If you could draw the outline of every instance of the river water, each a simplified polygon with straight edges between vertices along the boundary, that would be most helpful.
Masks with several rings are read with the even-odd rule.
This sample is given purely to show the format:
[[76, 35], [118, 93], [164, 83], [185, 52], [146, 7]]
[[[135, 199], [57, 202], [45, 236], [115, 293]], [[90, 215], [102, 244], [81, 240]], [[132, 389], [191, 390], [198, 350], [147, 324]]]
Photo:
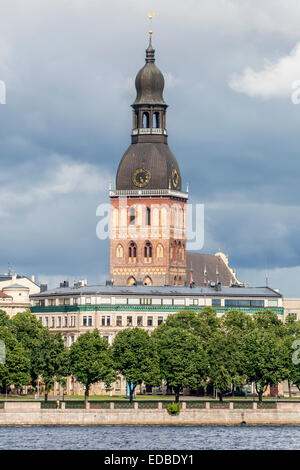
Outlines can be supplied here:
[[137, 427], [133, 426], [88, 426], [69, 426], [63, 427], [28, 426], [24, 427], [0, 427], [0, 449], [39, 450], [139, 450], [198, 450], [202, 449], [239, 450], [246, 449], [283, 450], [300, 449], [300, 426], [257, 426], [253, 427], [225, 426], [169, 427], [141, 426]]

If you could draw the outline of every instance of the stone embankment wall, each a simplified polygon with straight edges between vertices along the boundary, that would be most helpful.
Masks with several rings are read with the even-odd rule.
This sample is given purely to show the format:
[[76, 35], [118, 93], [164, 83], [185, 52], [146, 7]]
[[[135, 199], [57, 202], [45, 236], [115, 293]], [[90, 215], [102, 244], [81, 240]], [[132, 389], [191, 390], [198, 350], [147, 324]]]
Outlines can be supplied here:
[[250, 409], [235, 409], [231, 403], [229, 408], [211, 408], [208, 403], [204, 409], [187, 409], [183, 403], [183, 408], [179, 414], [175, 416], [169, 415], [159, 402], [157, 409], [139, 409], [136, 402], [134, 409], [114, 409], [112, 402], [110, 409], [40, 409], [41, 403], [7, 402], [0, 411], [0, 426], [45, 425], [158, 425], [239, 425], [243, 424], [250, 425], [300, 425], [300, 403], [277, 403], [276, 409], [257, 409], [257, 403], [253, 403], [254, 407]]

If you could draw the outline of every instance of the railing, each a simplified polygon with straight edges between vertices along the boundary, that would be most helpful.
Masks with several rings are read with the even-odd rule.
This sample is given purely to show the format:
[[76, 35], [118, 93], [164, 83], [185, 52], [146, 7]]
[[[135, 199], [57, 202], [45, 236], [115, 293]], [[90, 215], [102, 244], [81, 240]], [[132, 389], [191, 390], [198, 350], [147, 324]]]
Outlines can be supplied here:
[[[247, 410], [270, 410], [281, 409], [282, 403], [289, 403], [291, 410], [300, 410], [300, 401], [289, 401], [284, 400], [276, 401], [266, 400], [262, 402], [249, 400], [243, 400], [225, 401], [221, 402], [214, 400], [188, 400], [184, 401], [180, 401], [182, 411], [189, 410]], [[134, 400], [132, 404], [127, 400], [89, 400], [87, 409], [112, 410], [131, 409], [152, 410], [156, 409], [165, 410], [169, 404], [174, 403], [174, 400]], [[27, 401], [27, 403], [40, 403], [41, 410], [53, 410], [58, 408], [62, 411], [66, 409], [70, 410], [75, 409], [85, 409], [85, 400], [72, 400], [60, 401], [58, 407], [55, 399], [46, 401]], [[0, 411], [4, 413], [7, 408], [13, 412], [12, 402], [22, 406], [15, 407], [15, 411], [20, 411], [21, 407], [26, 412], [26, 400], [9, 400], [10, 407], [6, 406], [6, 400], [0, 400]]]
[[188, 193], [174, 190], [170, 189], [154, 189], [124, 190], [114, 190], [110, 189], [109, 192], [109, 196], [112, 197], [126, 197], [149, 196], [172, 196], [183, 199], [188, 199]]

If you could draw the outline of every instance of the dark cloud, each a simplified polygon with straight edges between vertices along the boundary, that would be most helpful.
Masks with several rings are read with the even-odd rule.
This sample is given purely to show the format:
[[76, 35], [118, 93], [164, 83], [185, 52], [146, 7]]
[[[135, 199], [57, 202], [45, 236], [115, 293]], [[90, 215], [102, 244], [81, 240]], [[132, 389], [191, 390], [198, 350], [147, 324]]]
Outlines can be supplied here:
[[[129, 1], [99, 2], [90, 0], [56, 1], [13, 0], [5, 3], [0, 20], [0, 78], [7, 84], [7, 105], [0, 105], [1, 171], [0, 175], [1, 271], [11, 260], [17, 270], [56, 280], [58, 275], [87, 277], [94, 282], [109, 276], [108, 244], [96, 238], [96, 209], [99, 203], [108, 201], [105, 189], [130, 141], [131, 112], [130, 105], [134, 99], [134, 76], [144, 63], [144, 52], [147, 42], [146, 2]], [[234, 267], [239, 268], [255, 283], [253, 272], [261, 279], [263, 272], [300, 266], [299, 231], [299, 211], [300, 201], [298, 177], [300, 166], [298, 137], [300, 106], [293, 105], [288, 97], [266, 101], [235, 92], [228, 84], [233, 74], [241, 75], [246, 67], [263, 70], [265, 59], [273, 61], [288, 55], [300, 38], [296, 20], [300, 7], [294, 0], [288, 13], [284, 1], [246, 2], [221, 2], [214, 0], [199, 2], [190, 0], [177, 9], [169, 0], [162, 4], [154, 0], [153, 10], [158, 9], [153, 39], [158, 65], [166, 76], [165, 98], [170, 107], [168, 111], [169, 144], [178, 159], [185, 182], [189, 180], [191, 201], [205, 203], [205, 252], [214, 252], [220, 247], [229, 254]], [[273, 280], [281, 287], [277, 274]]]

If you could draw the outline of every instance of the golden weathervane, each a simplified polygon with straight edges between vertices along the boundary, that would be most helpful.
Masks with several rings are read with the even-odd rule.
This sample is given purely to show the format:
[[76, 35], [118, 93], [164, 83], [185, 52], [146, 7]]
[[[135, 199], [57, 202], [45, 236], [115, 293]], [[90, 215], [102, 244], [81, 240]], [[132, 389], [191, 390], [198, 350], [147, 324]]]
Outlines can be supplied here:
[[156, 13], [154, 12], [152, 13], [148, 13], [148, 17], [150, 21], [150, 27], [149, 34], [152, 35], [152, 20], [156, 15]]

